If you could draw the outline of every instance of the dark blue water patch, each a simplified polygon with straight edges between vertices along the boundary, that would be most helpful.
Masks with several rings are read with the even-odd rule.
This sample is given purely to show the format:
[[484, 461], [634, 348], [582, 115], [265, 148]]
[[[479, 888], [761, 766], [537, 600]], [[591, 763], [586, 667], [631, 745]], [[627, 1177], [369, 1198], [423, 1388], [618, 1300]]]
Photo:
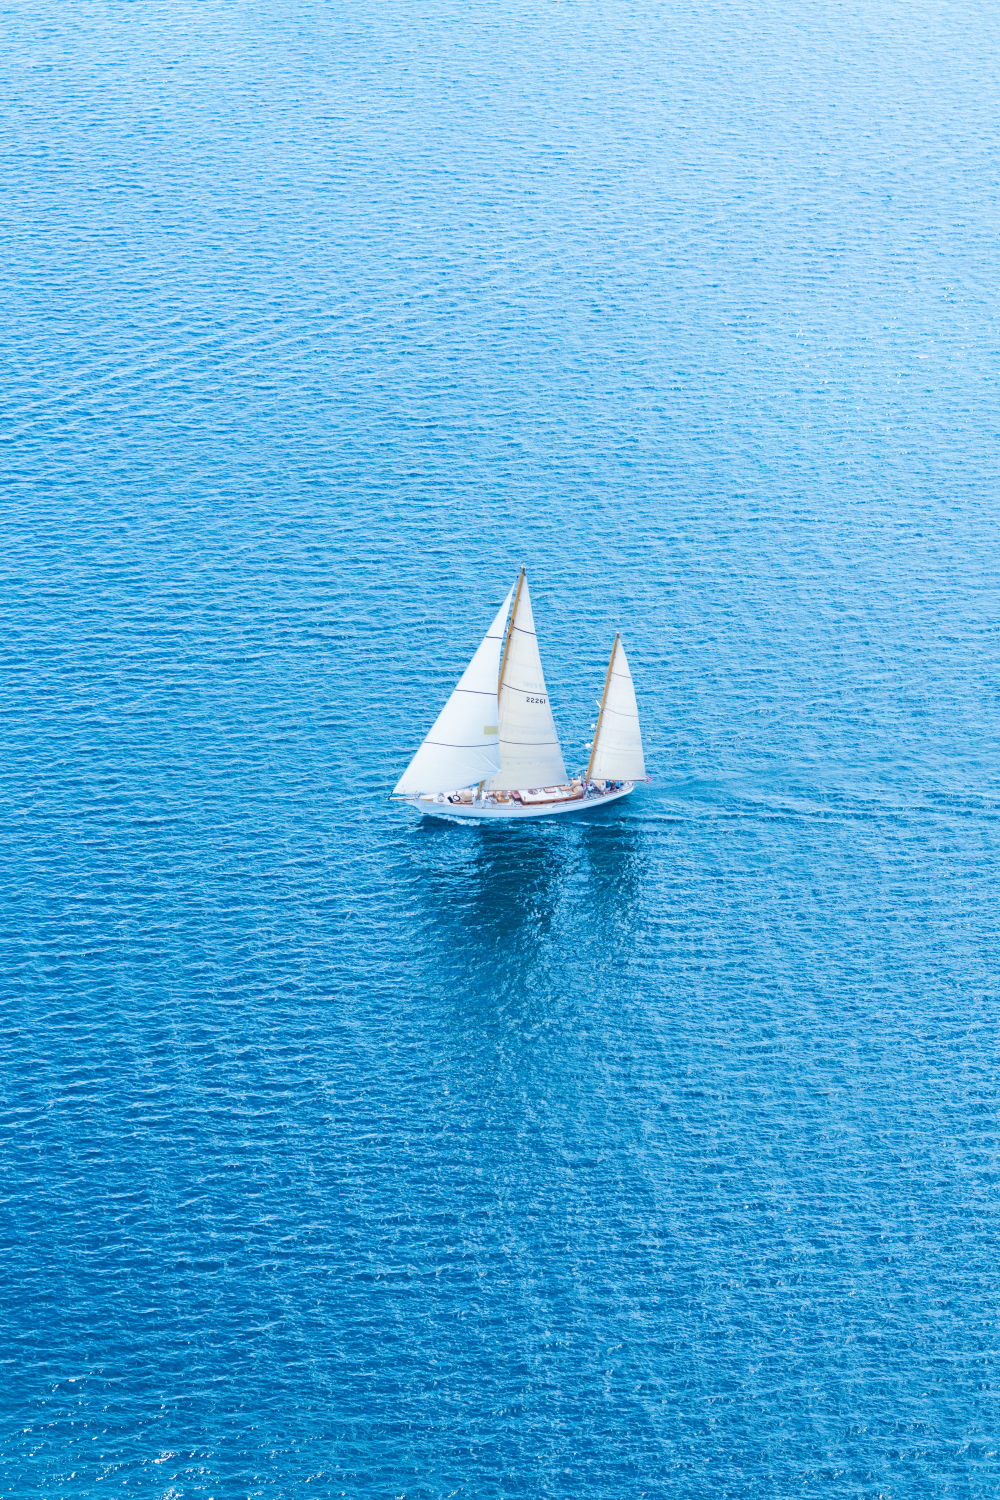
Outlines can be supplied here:
[[[11, 1496], [731, 1497], [989, 1497], [998, 1489], [997, 1148], [998, 573], [996, 538], [996, 21], [971, 6], [597, 8], [303, 4], [8, 14], [0, 270], [3, 292], [0, 800], [3, 894], [0, 1474]], [[570, 765], [582, 765], [614, 629], [621, 628], [636, 679], [653, 784], [595, 818], [501, 831], [423, 824], [385, 799], [523, 562], [528, 567], [551, 697]]]

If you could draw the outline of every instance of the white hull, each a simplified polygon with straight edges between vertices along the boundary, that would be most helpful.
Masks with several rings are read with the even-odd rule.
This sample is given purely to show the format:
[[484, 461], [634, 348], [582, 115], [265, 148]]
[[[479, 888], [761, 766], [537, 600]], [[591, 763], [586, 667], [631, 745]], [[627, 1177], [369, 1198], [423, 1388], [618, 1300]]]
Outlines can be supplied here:
[[578, 799], [526, 806], [513, 802], [500, 804], [487, 801], [455, 804], [429, 797], [405, 798], [405, 804], [425, 816], [456, 823], [479, 822], [514, 822], [575, 813], [579, 814], [595, 811], [630, 794], [634, 788], [634, 782], [625, 782], [620, 790], [588, 794]]

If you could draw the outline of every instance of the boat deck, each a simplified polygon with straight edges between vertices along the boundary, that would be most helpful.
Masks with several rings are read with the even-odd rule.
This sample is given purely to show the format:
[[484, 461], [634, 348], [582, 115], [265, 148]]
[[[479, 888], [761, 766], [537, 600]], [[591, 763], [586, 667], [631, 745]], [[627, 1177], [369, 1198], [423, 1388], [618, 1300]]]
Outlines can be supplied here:
[[431, 795], [405, 799], [420, 814], [452, 822], [518, 821], [562, 814], [594, 811], [626, 796], [634, 789], [634, 782], [611, 783], [605, 787], [560, 787], [529, 789], [507, 794], [486, 794], [477, 798], [471, 789], [459, 793]]

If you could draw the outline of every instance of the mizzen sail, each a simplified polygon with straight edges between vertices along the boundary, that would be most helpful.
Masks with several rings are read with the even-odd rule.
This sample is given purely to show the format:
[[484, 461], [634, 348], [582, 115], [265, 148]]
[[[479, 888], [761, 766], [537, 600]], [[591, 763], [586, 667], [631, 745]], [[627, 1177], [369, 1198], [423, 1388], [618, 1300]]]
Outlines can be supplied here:
[[500, 766], [488, 783], [491, 790], [509, 790], [565, 784], [567, 773], [553, 718], [541, 663], [527, 583], [523, 568], [517, 585], [499, 681], [499, 734]]
[[637, 704], [632, 678], [620, 639], [616, 634], [607, 676], [600, 714], [587, 773], [588, 778], [639, 781], [646, 776]]
[[497, 699], [501, 652], [504, 641], [504, 626], [514, 592], [512, 588], [456, 687], [395, 788], [394, 795], [407, 796], [451, 791], [488, 778], [501, 768], [497, 713]]

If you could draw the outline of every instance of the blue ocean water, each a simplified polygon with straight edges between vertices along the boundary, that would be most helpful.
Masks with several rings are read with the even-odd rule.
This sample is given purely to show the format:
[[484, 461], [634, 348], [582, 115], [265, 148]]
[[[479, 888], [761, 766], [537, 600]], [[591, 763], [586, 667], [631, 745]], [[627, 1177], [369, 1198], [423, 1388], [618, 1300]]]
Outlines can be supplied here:
[[[0, 794], [3, 930], [0, 1493], [20, 1497], [587, 1497], [987, 1498], [1000, 1490], [997, 862], [1000, 855], [997, 242], [1000, 229], [1000, 12], [965, 0], [705, 0], [675, 8], [637, 0], [426, 0], [215, 0], [38, 7], [4, 7], [0, 236], [3, 315]], [[384, 800], [523, 562], [527, 564], [557, 723], [579, 766], [614, 629], [621, 627], [638, 686], [653, 784], [604, 817], [506, 832], [422, 825]]]

